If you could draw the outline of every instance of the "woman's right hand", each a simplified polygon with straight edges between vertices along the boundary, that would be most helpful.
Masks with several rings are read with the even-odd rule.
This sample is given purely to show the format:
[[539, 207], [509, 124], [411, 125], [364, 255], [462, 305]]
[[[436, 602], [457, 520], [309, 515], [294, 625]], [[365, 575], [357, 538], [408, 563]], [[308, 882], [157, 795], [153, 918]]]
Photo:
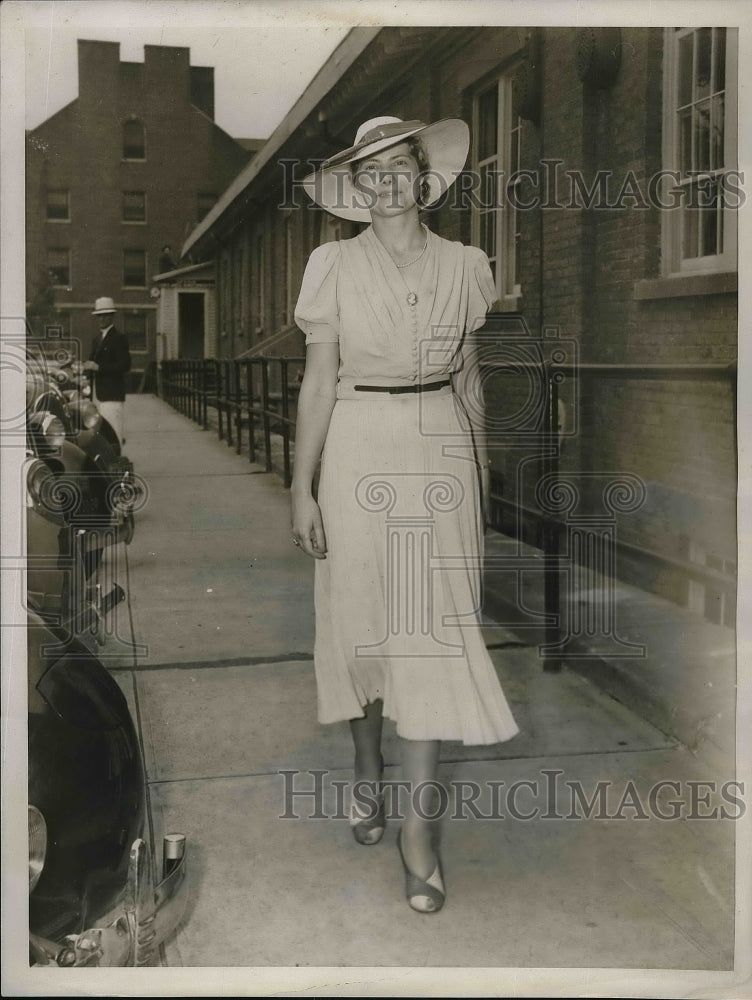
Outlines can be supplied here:
[[306, 554], [317, 559], [322, 559], [326, 557], [326, 542], [322, 518], [319, 506], [310, 493], [302, 495], [293, 493], [291, 497], [292, 517], [292, 531], [293, 539]]

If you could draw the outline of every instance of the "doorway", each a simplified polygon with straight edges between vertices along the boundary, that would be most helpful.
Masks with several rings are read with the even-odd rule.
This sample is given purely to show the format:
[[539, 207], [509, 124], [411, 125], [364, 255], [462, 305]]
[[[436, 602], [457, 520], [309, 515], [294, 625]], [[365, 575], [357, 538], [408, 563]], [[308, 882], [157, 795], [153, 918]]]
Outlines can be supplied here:
[[204, 355], [204, 339], [205, 335], [204, 312], [204, 294], [200, 292], [178, 292], [178, 358], [183, 359], [202, 359]]

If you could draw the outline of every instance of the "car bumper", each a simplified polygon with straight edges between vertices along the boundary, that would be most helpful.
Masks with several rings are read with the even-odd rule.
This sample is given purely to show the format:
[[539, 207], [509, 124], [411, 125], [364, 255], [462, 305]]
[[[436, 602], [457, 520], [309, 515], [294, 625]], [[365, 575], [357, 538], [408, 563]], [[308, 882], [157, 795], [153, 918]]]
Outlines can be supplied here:
[[30, 950], [32, 962], [37, 965], [72, 967], [122, 967], [147, 966], [154, 963], [159, 945], [174, 934], [184, 914], [187, 902], [188, 885], [186, 875], [185, 838], [180, 834], [172, 834], [164, 838], [164, 860], [162, 881], [154, 889], [151, 871], [151, 857], [147, 844], [141, 839], [134, 841], [131, 849], [127, 882], [120, 903], [116, 909], [101, 920], [101, 924], [76, 935], [68, 935], [60, 944], [30, 934]]

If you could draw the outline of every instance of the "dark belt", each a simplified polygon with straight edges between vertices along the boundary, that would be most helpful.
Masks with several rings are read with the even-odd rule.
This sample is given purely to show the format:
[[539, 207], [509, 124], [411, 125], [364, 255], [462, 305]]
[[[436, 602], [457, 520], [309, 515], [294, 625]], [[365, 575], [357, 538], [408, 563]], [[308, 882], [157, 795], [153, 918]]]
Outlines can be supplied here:
[[441, 381], [403, 386], [388, 386], [356, 385], [352, 388], [357, 391], [378, 392], [384, 392], [392, 394], [417, 393], [435, 391], [445, 387], [451, 385], [451, 378]]

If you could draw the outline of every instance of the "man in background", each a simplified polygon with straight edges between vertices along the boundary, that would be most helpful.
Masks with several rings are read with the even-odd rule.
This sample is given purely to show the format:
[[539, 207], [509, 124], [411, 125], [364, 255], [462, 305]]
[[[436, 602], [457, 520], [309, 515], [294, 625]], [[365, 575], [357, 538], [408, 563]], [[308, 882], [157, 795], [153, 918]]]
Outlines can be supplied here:
[[126, 382], [124, 377], [131, 367], [131, 360], [127, 336], [116, 329], [113, 322], [116, 311], [112, 297], [101, 297], [96, 299], [92, 315], [99, 316], [100, 332], [94, 341], [88, 361], [84, 365], [84, 369], [93, 373], [94, 398], [104, 419], [108, 421], [115, 431], [121, 444], [125, 444], [124, 407]]

